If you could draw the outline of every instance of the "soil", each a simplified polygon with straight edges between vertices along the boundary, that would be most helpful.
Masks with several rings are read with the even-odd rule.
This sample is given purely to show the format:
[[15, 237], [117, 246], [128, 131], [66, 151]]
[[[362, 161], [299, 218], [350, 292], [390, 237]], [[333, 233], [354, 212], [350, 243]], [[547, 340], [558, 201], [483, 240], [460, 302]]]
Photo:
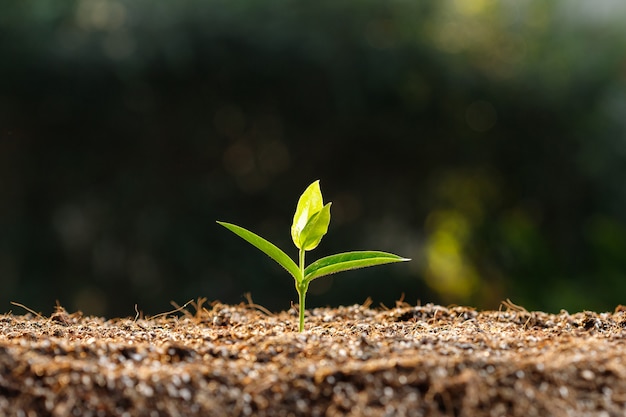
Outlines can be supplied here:
[[193, 308], [151, 318], [106, 319], [69, 313], [60, 308], [49, 318], [33, 314], [0, 316], [0, 415], [7, 416], [340, 416], [622, 416], [626, 414], [626, 308], [620, 306], [612, 313], [558, 313], [530, 312], [507, 301], [499, 311], [476, 311], [468, 307], [412, 306], [401, 303], [390, 309], [360, 305], [307, 310], [306, 332], [298, 334], [296, 309], [274, 314], [250, 303], [233, 306], [216, 303], [204, 309], [199, 302]]

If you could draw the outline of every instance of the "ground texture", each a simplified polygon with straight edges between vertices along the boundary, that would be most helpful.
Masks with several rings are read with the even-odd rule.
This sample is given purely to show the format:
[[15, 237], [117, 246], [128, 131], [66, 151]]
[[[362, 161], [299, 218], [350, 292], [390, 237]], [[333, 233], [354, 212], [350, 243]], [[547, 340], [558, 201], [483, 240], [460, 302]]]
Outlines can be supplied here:
[[211, 306], [150, 318], [107, 320], [59, 310], [49, 318], [29, 314], [0, 316], [0, 416], [338, 416], [626, 416], [626, 313], [620, 305], [614, 313], [549, 314], [529, 311], [506, 302], [500, 311], [479, 312], [467, 307], [409, 306], [401, 303], [390, 309], [359, 306], [308, 310], [306, 332], [297, 334], [296, 311], [269, 314], [253, 304], [233, 306], [215, 303]]

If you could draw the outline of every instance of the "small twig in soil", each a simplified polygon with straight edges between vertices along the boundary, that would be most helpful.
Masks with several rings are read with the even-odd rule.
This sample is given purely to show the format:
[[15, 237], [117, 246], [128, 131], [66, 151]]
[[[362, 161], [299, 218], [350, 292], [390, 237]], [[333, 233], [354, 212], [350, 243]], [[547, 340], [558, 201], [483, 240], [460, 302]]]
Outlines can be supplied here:
[[266, 308], [260, 305], [253, 302], [252, 297], [250, 292], [248, 292], [244, 294], [244, 296], [248, 302], [248, 306], [256, 309], [264, 313], [269, 316], [273, 316], [273, 313]]
[[396, 301], [396, 308], [410, 307], [410, 305], [404, 301], [405, 299], [405, 295], [404, 291], [401, 295], [400, 299]]
[[46, 318], [45, 317], [39, 313], [35, 311], [20, 303], [15, 302], [11, 301], [10, 303], [14, 305], [22, 308], [33, 314], [39, 318], [42, 319]]
[[528, 315], [528, 317], [526, 321], [522, 327], [526, 328], [531, 319], [534, 319], [534, 313], [529, 312], [527, 309], [522, 306], [514, 304], [508, 297], [505, 301], [502, 301], [499, 310], [500, 312], [503, 305], [504, 306], [509, 310], [516, 312], [521, 313], [524, 315]]
[[192, 307], [196, 310], [195, 317], [196, 319], [200, 319], [202, 315], [202, 313], [208, 314], [210, 312], [205, 308], [201, 306], [207, 301], [207, 297], [198, 297], [197, 301], [191, 303]]
[[193, 300], [190, 300], [187, 302], [182, 306], [177, 306], [177, 304], [173, 301], [171, 301], [171, 304], [176, 307], [175, 309], [170, 311], [158, 314], [154, 316], [149, 317], [149, 319], [154, 319], [169, 315], [175, 313], [183, 311], [183, 314], [188, 313], [186, 314], [191, 314], [185, 310], [184, 310], [187, 306], [193, 302]]

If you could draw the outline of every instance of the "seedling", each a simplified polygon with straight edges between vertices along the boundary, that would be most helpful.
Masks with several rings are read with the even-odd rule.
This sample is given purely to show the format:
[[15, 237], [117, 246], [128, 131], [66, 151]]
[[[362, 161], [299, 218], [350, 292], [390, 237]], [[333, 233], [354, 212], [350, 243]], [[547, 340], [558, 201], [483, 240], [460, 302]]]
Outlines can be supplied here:
[[254, 233], [236, 225], [219, 221], [218, 223], [256, 247], [278, 263], [292, 275], [295, 281], [295, 286], [299, 296], [299, 333], [304, 330], [305, 297], [310, 283], [314, 279], [339, 272], [366, 267], [411, 260], [393, 254], [379, 251], [355, 251], [342, 253], [325, 257], [314, 262], [305, 268], [305, 253], [314, 249], [318, 246], [323, 236], [327, 233], [330, 221], [330, 202], [324, 205], [320, 187], [319, 180], [312, 183], [299, 198], [291, 228], [291, 234], [294, 244], [299, 250], [299, 261], [298, 265], [284, 252], [275, 245]]

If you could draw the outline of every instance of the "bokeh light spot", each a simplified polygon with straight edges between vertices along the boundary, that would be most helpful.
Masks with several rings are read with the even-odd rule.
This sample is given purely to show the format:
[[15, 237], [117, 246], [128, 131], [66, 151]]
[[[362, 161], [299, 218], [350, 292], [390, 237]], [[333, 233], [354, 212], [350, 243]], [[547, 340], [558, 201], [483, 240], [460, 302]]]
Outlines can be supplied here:
[[116, 30], [120, 28], [125, 24], [127, 17], [127, 11], [124, 5], [116, 1], [110, 0], [80, 0], [76, 9], [76, 21], [79, 27], [84, 30]]
[[223, 160], [224, 166], [229, 173], [237, 176], [241, 176], [250, 173], [255, 167], [255, 160], [253, 151], [249, 145], [243, 142], [237, 142], [229, 147], [224, 153]]
[[494, 127], [497, 121], [497, 113], [493, 105], [487, 101], [479, 100], [480, 101], [475, 101], [468, 106], [466, 112], [466, 122], [471, 129], [478, 132], [485, 132]]

